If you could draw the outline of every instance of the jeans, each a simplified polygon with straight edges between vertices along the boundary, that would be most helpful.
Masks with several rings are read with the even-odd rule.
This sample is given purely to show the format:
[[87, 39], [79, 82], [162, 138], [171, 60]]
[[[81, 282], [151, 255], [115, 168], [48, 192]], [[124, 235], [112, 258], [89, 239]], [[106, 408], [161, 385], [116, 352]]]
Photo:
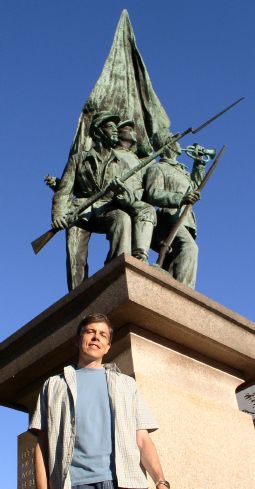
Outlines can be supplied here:
[[114, 481], [110, 480], [108, 481], [104, 481], [95, 483], [72, 486], [72, 489], [117, 489], [117, 483]]

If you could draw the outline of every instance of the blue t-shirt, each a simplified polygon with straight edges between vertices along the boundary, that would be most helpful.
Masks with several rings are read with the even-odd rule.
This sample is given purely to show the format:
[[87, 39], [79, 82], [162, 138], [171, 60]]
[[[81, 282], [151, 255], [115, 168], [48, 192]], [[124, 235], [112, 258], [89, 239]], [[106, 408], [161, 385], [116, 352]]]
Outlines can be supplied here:
[[105, 368], [81, 368], [76, 370], [77, 386], [76, 421], [76, 433], [73, 457], [70, 469], [71, 481], [72, 485], [87, 484], [110, 480], [114, 479], [114, 460], [112, 436], [111, 413], [107, 385]]

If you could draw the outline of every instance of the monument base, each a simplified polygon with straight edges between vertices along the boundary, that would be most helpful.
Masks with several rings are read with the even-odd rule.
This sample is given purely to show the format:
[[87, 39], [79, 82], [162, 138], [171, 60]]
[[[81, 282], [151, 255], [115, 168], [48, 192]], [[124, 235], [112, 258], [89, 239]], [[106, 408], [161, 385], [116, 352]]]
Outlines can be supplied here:
[[[166, 476], [171, 482], [174, 489], [244, 489], [255, 486], [254, 456], [255, 436], [251, 415], [239, 411], [236, 398], [236, 389], [255, 378], [255, 325], [244, 318], [133, 258], [121, 256], [2, 343], [0, 385], [0, 400], [4, 405], [32, 412], [42, 382], [49, 376], [61, 371], [63, 366], [75, 360], [76, 351], [73, 339], [80, 318], [89, 313], [98, 311], [108, 314], [112, 320], [115, 328], [113, 345], [105, 361], [115, 361], [123, 372], [134, 376], [138, 385], [160, 425], [160, 430], [152, 434], [157, 446]], [[19, 489], [26, 489], [28, 483], [33, 484], [32, 464], [34, 439], [23, 433], [20, 438], [20, 464]], [[28, 464], [24, 465], [25, 453]]]
[[[194, 355], [195, 353], [154, 335], [149, 335], [144, 331], [131, 327], [129, 337], [130, 346], [116, 357], [116, 363], [125, 371], [131, 373], [130, 364], [140, 389], [155, 414], [161, 429], [151, 435], [157, 447], [166, 475], [170, 480], [173, 488], [184, 489], [218, 489], [255, 487], [254, 455], [255, 443], [255, 435], [251, 416], [238, 410], [235, 391], [242, 381], [240, 377], [208, 362], [206, 358]], [[153, 488], [153, 481], [148, 484]]]

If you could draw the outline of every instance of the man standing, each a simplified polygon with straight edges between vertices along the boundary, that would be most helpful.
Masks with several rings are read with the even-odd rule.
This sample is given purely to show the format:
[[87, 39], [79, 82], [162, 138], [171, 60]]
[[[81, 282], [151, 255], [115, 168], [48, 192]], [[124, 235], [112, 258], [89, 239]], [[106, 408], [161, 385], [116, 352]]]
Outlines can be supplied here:
[[102, 365], [102, 358], [109, 351], [111, 344], [112, 328], [108, 318], [101, 314], [92, 314], [82, 319], [77, 331], [77, 343], [79, 350], [78, 367], [67, 366], [64, 370], [64, 374], [52, 377], [46, 381], [41, 392], [29, 429], [39, 435], [35, 451], [35, 469], [37, 489], [90, 489], [147, 488], [147, 481], [139, 463], [148, 471], [155, 483], [157, 489], [169, 488], [169, 484], [165, 479], [155, 447], [148, 433], [158, 428], [146, 405], [138, 393], [136, 383], [131, 377], [121, 374], [115, 364]]
[[[174, 148], [166, 148], [159, 163], [151, 166], [148, 170], [146, 176], [146, 198], [147, 202], [160, 208], [157, 214], [158, 222], [154, 234], [152, 242], [152, 249], [159, 251], [162, 242], [165, 241], [172, 227], [176, 222], [180, 215], [182, 206], [188, 204], [194, 204], [200, 197], [199, 193], [195, 190], [205, 176], [205, 163], [201, 157], [194, 160], [193, 168], [190, 175], [186, 166], [178, 162], [176, 158], [177, 154], [181, 154], [180, 146], [177, 142]], [[185, 222], [180, 226], [171, 247], [171, 252], [167, 254], [163, 263], [163, 268], [167, 271], [177, 280], [195, 289], [198, 254], [198, 248], [195, 242], [196, 234], [196, 222], [194, 212], [190, 211], [186, 218]]]

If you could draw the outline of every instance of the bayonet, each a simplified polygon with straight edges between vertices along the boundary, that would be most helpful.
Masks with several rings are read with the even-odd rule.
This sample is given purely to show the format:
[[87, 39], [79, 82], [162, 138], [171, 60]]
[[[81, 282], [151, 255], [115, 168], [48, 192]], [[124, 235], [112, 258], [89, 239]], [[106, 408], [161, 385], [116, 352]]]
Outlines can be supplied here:
[[192, 129], [192, 134], [196, 134], [197, 133], [207, 126], [212, 122], [218, 118], [236, 105], [246, 97], [242, 97], [240, 98], [234, 102], [217, 114], [204, 123], [203, 123], [198, 127], [196, 129]]
[[[181, 133], [171, 136], [163, 146], [157, 151], [148, 157], [143, 160], [141, 160], [139, 164], [132, 169], [127, 172], [121, 180], [123, 183], [136, 173], [153, 161], [157, 156], [161, 155], [165, 148], [173, 146], [174, 144], [185, 136], [190, 133], [195, 134], [200, 131], [244, 99], [244, 97], [242, 97], [224, 109], [196, 128], [190, 127]], [[69, 224], [69, 228], [70, 227], [76, 224], [80, 214], [109, 192], [110, 183], [99, 192], [91, 197], [88, 198], [85, 203], [78, 208], [72, 215], [72, 219]], [[36, 255], [51, 239], [52, 239], [59, 230], [51, 229], [33, 241], [31, 244]]]

